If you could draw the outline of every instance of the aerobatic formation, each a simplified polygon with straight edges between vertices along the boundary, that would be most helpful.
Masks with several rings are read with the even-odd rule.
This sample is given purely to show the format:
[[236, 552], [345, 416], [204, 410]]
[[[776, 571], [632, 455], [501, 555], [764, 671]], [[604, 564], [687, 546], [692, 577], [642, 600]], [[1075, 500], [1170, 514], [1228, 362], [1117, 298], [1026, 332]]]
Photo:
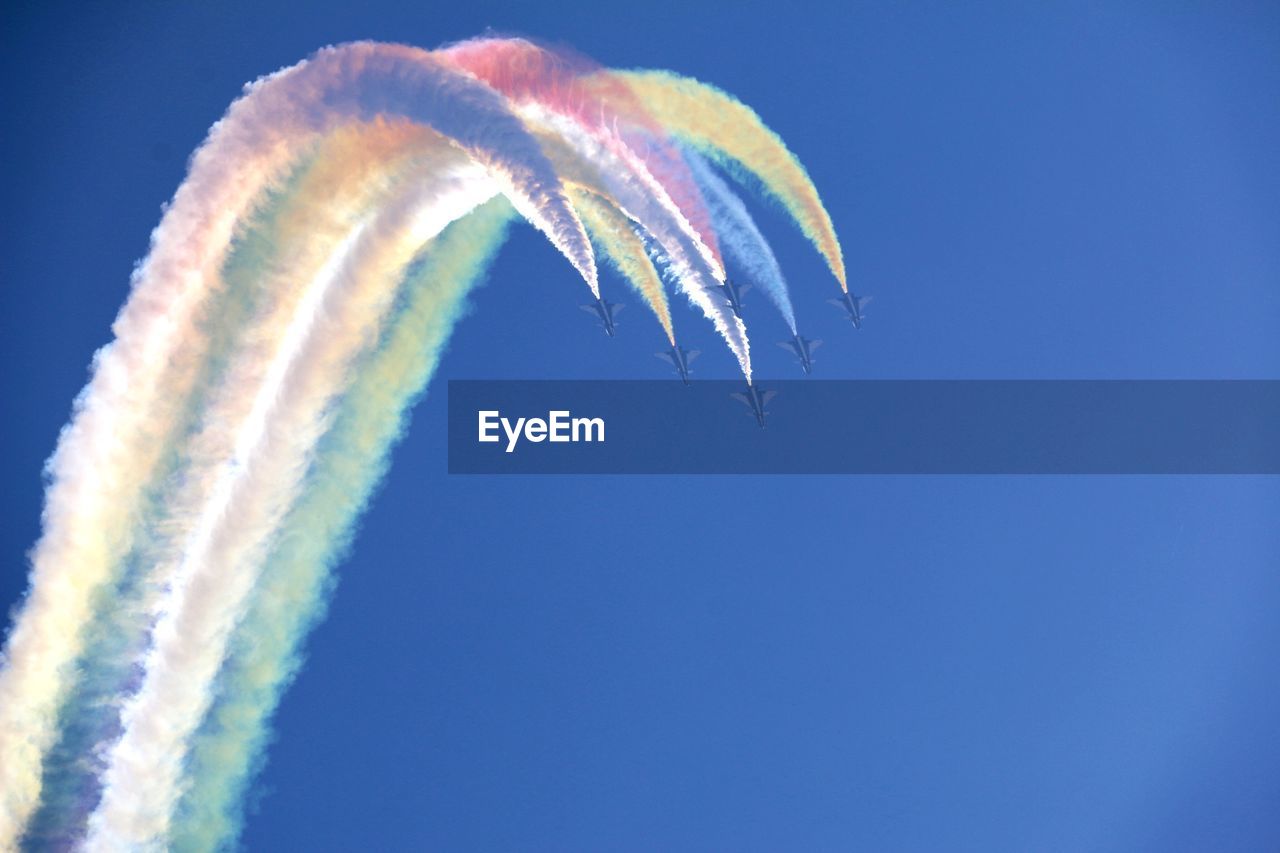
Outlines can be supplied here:
[[584, 280], [596, 313], [611, 334], [615, 307], [599, 290], [597, 258], [614, 266], [656, 317], [682, 379], [692, 354], [678, 344], [666, 289], [680, 291], [715, 327], [751, 385], [750, 350], [737, 287], [727, 286], [722, 250], [779, 310], [807, 371], [809, 360], [778, 263], [724, 175], [780, 204], [825, 259], [856, 325], [861, 303], [848, 295], [841, 252], [830, 221], [805, 170], [752, 110], [712, 86], [662, 71], [612, 71], [522, 39], [483, 38], [429, 51], [401, 45], [357, 43], [333, 47], [249, 85], [197, 151], [132, 278], [132, 290], [51, 457], [41, 537], [31, 552], [30, 587], [7, 637], [0, 675], [0, 851], [23, 846], [98, 850], [213, 849], [235, 844], [244, 794], [264, 759], [271, 714], [300, 665], [300, 643], [324, 610], [334, 571], [415, 400], [426, 386], [466, 295], [519, 218], [542, 232]]

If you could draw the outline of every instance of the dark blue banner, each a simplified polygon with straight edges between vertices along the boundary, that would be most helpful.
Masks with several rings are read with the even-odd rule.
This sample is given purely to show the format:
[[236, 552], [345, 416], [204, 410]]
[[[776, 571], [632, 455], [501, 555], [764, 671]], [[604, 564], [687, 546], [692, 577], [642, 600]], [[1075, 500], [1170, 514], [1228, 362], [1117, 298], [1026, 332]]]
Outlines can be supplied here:
[[687, 386], [677, 381], [449, 381], [449, 472], [462, 474], [1280, 474], [1280, 381], [770, 381], [750, 389], [742, 382], [699, 381]]

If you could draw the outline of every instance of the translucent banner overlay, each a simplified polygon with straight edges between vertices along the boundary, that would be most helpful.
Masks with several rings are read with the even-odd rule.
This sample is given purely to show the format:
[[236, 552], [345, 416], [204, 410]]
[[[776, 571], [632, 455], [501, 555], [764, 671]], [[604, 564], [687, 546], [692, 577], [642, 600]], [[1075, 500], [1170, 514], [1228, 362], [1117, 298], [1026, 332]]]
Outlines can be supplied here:
[[696, 381], [687, 386], [677, 381], [453, 381], [448, 382], [448, 467], [451, 474], [1280, 474], [1280, 381], [765, 381], [754, 395], [743, 382]]

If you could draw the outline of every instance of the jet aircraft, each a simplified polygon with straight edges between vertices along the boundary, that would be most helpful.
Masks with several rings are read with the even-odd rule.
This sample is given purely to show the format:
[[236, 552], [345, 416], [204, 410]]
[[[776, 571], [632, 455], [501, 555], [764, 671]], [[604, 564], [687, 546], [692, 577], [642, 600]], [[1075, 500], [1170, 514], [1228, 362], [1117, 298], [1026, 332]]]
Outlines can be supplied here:
[[779, 342], [779, 346], [792, 352], [798, 357], [801, 367], [806, 375], [811, 374], [813, 361], [811, 352], [823, 344], [821, 340], [811, 340], [797, 334], [789, 341]]
[[766, 406], [776, 394], [774, 390], [762, 391], [757, 385], [748, 384], [743, 392], [733, 392], [730, 396], [748, 406], [759, 427], [765, 428], [768, 413]]
[[725, 300], [735, 315], [741, 319], [742, 317], [742, 296], [746, 293], [751, 290], [751, 285], [739, 285], [731, 280], [727, 280], [723, 285]]
[[616, 335], [615, 315], [621, 311], [625, 306], [609, 302], [601, 296], [593, 303], [579, 306], [582, 310], [596, 315], [607, 335], [611, 337]]
[[829, 303], [845, 311], [855, 329], [860, 329], [862, 324], [864, 306], [870, 302], [873, 297], [867, 296], [857, 296], [846, 292], [839, 298], [828, 299]]
[[687, 350], [677, 345], [668, 350], [656, 353], [655, 356], [666, 361], [674, 367], [684, 384], [689, 385], [691, 372], [689, 365], [700, 354], [699, 350]]

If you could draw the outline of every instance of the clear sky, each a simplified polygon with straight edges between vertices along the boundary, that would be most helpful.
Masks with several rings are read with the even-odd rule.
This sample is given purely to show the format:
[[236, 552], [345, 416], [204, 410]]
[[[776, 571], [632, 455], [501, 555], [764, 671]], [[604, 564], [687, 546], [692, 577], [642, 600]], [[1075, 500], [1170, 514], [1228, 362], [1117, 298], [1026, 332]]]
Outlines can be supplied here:
[[[251, 850], [474, 849], [1274, 850], [1280, 848], [1280, 671], [1273, 662], [1280, 639], [1280, 480], [1262, 477], [794, 477], [470, 478], [445, 475], [444, 378], [658, 378], [661, 331], [636, 305], [610, 340], [581, 313], [582, 282], [533, 229], [519, 227], [479, 291], [359, 537], [303, 676], [288, 695], [245, 841]], [[820, 375], [853, 378], [1280, 378], [1280, 10], [1272, 3], [750, 3], [254, 2], [9, 5], [0, 34], [6, 113], [0, 269], [0, 381], [3, 423], [0, 602], [17, 602], [39, 523], [42, 466], [126, 291], [128, 276], [194, 148], [246, 82], [330, 43], [366, 37], [431, 46], [493, 28], [567, 43], [614, 67], [667, 67], [718, 84], [752, 105], [806, 163], [841, 233], [854, 291], [876, 295], [858, 334], [824, 301], [836, 288], [818, 259], [775, 210], [753, 207], [790, 280], [801, 331], [825, 339]], [[675, 319], [684, 344], [704, 350], [698, 375], [731, 379], [736, 369], [703, 320], [679, 305]], [[747, 295], [763, 378], [799, 372], [769, 341], [785, 332], [758, 292]], [[617, 278], [605, 277], [606, 292], [635, 303]]]

